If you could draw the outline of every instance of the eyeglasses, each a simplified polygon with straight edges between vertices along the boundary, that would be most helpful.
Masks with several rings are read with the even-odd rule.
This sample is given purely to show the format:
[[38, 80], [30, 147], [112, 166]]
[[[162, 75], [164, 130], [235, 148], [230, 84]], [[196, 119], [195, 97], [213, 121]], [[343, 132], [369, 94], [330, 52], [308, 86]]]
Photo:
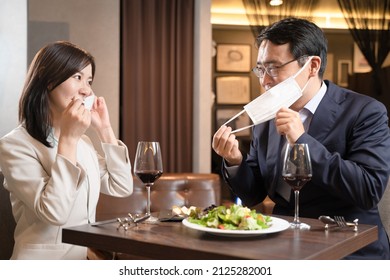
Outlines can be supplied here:
[[259, 78], [263, 78], [266, 72], [269, 76], [270, 76], [274, 78], [278, 76], [279, 72], [280, 69], [289, 64], [302, 58], [307, 56], [308, 55], [304, 55], [302, 56], [287, 62], [281, 65], [277, 66], [270, 66], [266, 67], [261, 65], [262, 66], [257, 66], [252, 69], [253, 73]]

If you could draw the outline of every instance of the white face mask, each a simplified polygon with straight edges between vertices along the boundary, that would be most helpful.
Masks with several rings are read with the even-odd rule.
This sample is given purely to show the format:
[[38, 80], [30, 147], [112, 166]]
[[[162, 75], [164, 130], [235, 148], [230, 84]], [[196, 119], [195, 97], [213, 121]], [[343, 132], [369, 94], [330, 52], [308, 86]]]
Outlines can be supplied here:
[[301, 97], [303, 92], [307, 85], [309, 80], [306, 83], [302, 90], [295, 79], [303, 70], [308, 64], [311, 60], [311, 56], [308, 61], [304, 65], [296, 74], [288, 78], [265, 92], [251, 102], [244, 106], [244, 110], [239, 113], [225, 123], [226, 124], [240, 115], [245, 111], [251, 119], [253, 123], [252, 125], [248, 126], [232, 131], [232, 133], [237, 132], [274, 118], [278, 110], [283, 107], [289, 107], [297, 100]]
[[86, 109], [90, 110], [89, 111], [91, 110], [95, 99], [95, 95], [91, 95], [87, 97], [86, 97], [83, 102], [84, 105]]

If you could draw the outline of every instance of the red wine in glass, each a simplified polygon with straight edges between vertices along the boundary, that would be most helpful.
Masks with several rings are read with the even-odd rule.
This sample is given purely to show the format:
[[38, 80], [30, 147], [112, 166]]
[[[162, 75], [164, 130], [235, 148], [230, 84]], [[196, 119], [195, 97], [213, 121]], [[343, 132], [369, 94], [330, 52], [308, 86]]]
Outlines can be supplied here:
[[162, 171], [156, 170], [152, 170], [148, 171], [136, 171], [135, 174], [144, 184], [153, 184], [163, 173]]
[[285, 174], [284, 176], [283, 174], [283, 179], [289, 184], [294, 191], [297, 190], [301, 190], [304, 185], [309, 181], [310, 181], [312, 176], [310, 175], [299, 175]]

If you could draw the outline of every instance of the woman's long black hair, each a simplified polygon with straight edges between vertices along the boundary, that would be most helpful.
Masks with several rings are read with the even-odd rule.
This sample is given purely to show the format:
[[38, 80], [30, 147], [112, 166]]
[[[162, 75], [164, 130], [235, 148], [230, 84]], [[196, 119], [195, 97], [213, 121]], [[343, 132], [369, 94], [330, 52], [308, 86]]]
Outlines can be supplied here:
[[47, 45], [41, 49], [35, 56], [30, 66], [19, 103], [19, 121], [24, 124], [29, 134], [34, 138], [48, 147], [52, 147], [47, 139], [51, 131], [52, 122], [49, 105], [49, 93], [55, 88], [74, 74], [80, 71], [90, 64], [92, 67], [92, 77], [94, 77], [95, 71], [95, 62], [93, 56], [84, 50], [69, 42], [63, 41], [59, 41]]

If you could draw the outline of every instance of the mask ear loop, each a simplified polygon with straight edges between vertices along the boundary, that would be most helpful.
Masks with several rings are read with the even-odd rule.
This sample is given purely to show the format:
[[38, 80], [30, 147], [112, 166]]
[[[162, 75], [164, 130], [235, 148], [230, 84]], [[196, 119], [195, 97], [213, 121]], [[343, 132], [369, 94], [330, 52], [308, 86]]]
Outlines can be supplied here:
[[[311, 60], [313, 56], [310, 56], [308, 60], [307, 60], [303, 66], [297, 73], [292, 76], [294, 79], [295, 81], [295, 79], [303, 70], [308, 65]], [[301, 90], [303, 92], [307, 86], [310, 79], [309, 79]]]
[[239, 132], [246, 129], [253, 127], [255, 124], [251, 124], [251, 125], [246, 126], [232, 131], [231, 133], [234, 133]]
[[313, 56], [309, 56], [309, 58], [305, 63], [301, 69], [295, 74], [292, 76], [294, 79], [300, 74], [309, 63], [311, 60]]
[[244, 110], [246, 109], [243, 110], [232, 117], [223, 124], [224, 125], [228, 124], [229, 123], [233, 120], [239, 116], [246, 111]]
[[[245, 112], [245, 109], [235, 115], [223, 124], [224, 125], [228, 124], [230, 122]], [[232, 131], [231, 133], [235, 133], [246, 129], [254, 126], [254, 124], [248, 126], [246, 126]]]
[[310, 77], [304, 86], [303, 89], [300, 90], [303, 92], [305, 90], [310, 80]]

